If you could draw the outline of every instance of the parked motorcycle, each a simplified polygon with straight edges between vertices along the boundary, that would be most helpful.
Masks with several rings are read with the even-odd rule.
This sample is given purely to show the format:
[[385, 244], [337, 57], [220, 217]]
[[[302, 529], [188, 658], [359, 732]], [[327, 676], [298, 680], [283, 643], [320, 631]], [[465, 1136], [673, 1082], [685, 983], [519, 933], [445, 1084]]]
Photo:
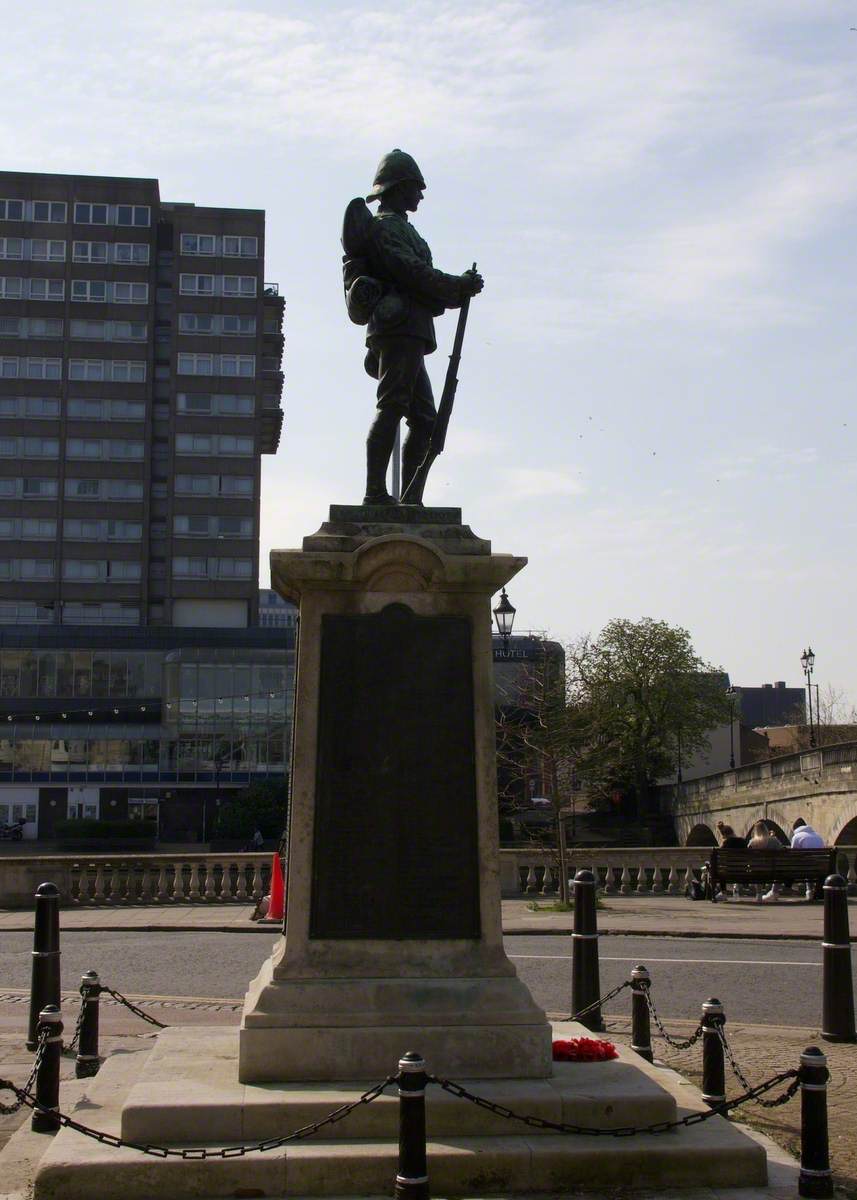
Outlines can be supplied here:
[[4, 823], [0, 824], [0, 840], [20, 841], [23, 837], [24, 820], [19, 820], [10, 824]]

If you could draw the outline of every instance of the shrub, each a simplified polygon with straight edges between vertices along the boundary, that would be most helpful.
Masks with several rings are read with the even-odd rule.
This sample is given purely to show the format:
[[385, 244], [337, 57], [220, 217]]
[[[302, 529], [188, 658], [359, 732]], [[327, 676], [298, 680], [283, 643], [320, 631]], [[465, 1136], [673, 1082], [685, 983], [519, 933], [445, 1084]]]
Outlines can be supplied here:
[[229, 800], [222, 803], [218, 811], [213, 832], [216, 838], [249, 841], [257, 825], [265, 839], [278, 839], [284, 830], [286, 822], [288, 789], [286, 783], [267, 782], [252, 785], [242, 790]]

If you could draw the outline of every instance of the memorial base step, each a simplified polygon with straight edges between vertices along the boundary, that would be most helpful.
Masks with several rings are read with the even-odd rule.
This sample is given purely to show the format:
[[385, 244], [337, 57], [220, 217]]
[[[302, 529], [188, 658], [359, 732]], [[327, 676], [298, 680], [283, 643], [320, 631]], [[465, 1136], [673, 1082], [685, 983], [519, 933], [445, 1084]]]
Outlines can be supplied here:
[[[461, 1100], [436, 1092], [428, 1104], [428, 1163], [432, 1196], [491, 1196], [575, 1190], [765, 1186], [766, 1151], [737, 1126], [719, 1117], [665, 1134], [617, 1138], [552, 1134], [496, 1117]], [[111, 1148], [64, 1128], [50, 1141], [36, 1176], [34, 1200], [150, 1200], [167, 1195], [173, 1200], [207, 1197], [381, 1196], [391, 1194], [397, 1163], [394, 1096], [362, 1107], [353, 1130], [334, 1130], [270, 1151], [207, 1160], [151, 1157], [135, 1150]], [[245, 1130], [237, 1140], [225, 1131], [236, 1129], [234, 1095], [220, 1093], [225, 1106], [209, 1101], [226, 1084], [235, 1060], [235, 1031], [173, 1029], [161, 1035], [144, 1065], [139, 1054], [113, 1055], [73, 1106], [76, 1120], [118, 1136], [129, 1126], [153, 1131], [163, 1126], [144, 1090], [162, 1086], [165, 1108], [175, 1121], [167, 1136], [141, 1136], [140, 1140], [171, 1145], [220, 1146], [288, 1132], [294, 1119], [316, 1118], [329, 1100], [359, 1094], [350, 1083], [334, 1086], [236, 1085], [244, 1094], [241, 1121]], [[586, 1124], [615, 1123], [621, 1108], [622, 1121], [639, 1124], [705, 1109], [697, 1092], [668, 1070], [648, 1064], [624, 1050], [618, 1062], [594, 1064], [562, 1064], [551, 1081], [480, 1081], [479, 1094], [504, 1093], [540, 1116], [560, 1112], [568, 1122], [587, 1112]], [[200, 1034], [209, 1044], [205, 1059], [196, 1043], [197, 1065], [186, 1077], [156, 1078], [171, 1068], [184, 1071], [189, 1061], [177, 1050], [180, 1033], [190, 1045]], [[206, 1123], [190, 1138], [192, 1125], [180, 1124], [175, 1085], [184, 1086], [185, 1105]], [[565, 1024], [554, 1031], [561, 1037], [583, 1032], [579, 1026]]]

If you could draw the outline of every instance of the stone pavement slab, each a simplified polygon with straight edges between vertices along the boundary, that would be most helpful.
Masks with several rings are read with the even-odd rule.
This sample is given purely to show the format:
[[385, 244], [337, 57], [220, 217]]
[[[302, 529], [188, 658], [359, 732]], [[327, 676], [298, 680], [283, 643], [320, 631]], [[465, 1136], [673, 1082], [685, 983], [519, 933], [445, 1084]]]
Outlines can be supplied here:
[[[598, 914], [599, 933], [638, 936], [656, 936], [820, 940], [823, 926], [823, 906], [800, 899], [785, 899], [773, 904], [759, 904], [749, 898], [734, 902], [695, 902], [682, 897], [638, 895], [601, 898]], [[276, 933], [276, 924], [250, 921], [253, 907], [241, 904], [196, 904], [137, 905], [68, 907], [61, 910], [60, 921], [63, 930], [85, 932], [106, 930], [151, 932], [178, 931], [239, 932], [269, 936]], [[550, 898], [502, 900], [503, 934], [569, 934], [573, 925], [573, 912], [554, 912]], [[31, 932], [33, 914], [20, 910], [0, 910], [0, 932]], [[857, 941], [857, 897], [849, 900], [852, 940]]]

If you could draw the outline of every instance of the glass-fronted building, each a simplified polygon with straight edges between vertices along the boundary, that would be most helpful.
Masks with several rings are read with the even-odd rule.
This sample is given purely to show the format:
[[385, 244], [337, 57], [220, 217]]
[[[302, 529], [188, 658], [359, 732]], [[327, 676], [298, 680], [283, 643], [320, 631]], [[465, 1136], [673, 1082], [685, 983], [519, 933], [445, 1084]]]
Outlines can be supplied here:
[[157, 822], [157, 836], [161, 842], [206, 841], [219, 804], [233, 792], [259, 780], [283, 780], [287, 777], [294, 689], [294, 632], [289, 629], [106, 629], [54, 630], [18, 626], [0, 628], [0, 821], [25, 820], [25, 837], [51, 841], [58, 821], [66, 818], [143, 819]]

